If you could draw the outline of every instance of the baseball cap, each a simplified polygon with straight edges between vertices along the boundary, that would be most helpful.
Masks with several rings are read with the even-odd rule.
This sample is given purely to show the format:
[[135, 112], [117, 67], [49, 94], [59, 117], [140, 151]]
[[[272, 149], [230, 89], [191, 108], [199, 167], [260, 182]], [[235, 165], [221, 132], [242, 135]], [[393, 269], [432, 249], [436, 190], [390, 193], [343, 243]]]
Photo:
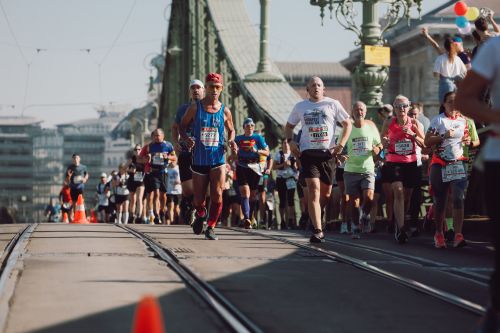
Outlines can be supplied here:
[[198, 85], [199, 87], [204, 88], [204, 86], [203, 82], [197, 79], [192, 79], [194, 80], [191, 80], [189, 84], [189, 88], [190, 88], [194, 85]]
[[461, 37], [457, 36], [456, 36], [452, 38], [453, 41], [457, 43], [463, 43], [463, 41]]
[[217, 73], [208, 73], [205, 79], [206, 82], [211, 82], [223, 84], [223, 78], [221, 74]]
[[103, 178], [107, 178], [107, 177], [106, 173], [101, 173], [100, 177]]
[[252, 118], [246, 118], [243, 123], [243, 126], [249, 125], [250, 124], [255, 125], [255, 124]]

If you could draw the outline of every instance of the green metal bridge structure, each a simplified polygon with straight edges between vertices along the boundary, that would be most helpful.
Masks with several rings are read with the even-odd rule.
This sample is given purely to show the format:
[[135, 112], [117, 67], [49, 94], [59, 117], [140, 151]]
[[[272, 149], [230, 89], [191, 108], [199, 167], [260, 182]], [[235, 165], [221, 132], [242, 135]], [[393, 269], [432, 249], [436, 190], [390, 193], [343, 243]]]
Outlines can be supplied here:
[[237, 134], [242, 133], [242, 123], [246, 117], [252, 117], [256, 123], [256, 127], [265, 137], [267, 142], [272, 148], [276, 147], [283, 135], [283, 127], [293, 107], [301, 98], [285, 80], [279, 69], [267, 58], [267, 4], [261, 7], [261, 34], [260, 39], [246, 12], [244, 0], [172, 0], [165, 58], [165, 69], [163, 75], [163, 88], [160, 98], [160, 110], [159, 125], [165, 129], [168, 134], [178, 106], [189, 101], [189, 81], [196, 78], [203, 81], [206, 74], [213, 72], [221, 73], [224, 77], [224, 90], [221, 98], [223, 103], [231, 109]]

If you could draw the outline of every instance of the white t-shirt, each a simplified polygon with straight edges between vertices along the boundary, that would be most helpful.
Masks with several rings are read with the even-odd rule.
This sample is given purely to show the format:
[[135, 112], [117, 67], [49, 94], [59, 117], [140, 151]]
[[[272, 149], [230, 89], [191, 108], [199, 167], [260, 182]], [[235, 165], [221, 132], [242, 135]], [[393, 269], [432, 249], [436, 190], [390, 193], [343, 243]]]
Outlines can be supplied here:
[[[472, 65], [473, 71], [491, 82], [491, 87], [490, 91], [493, 108], [499, 110], [500, 108], [500, 37], [493, 37], [495, 38], [490, 38], [480, 47], [478, 52], [473, 61]], [[483, 149], [483, 156], [485, 161], [500, 161], [500, 138], [495, 136], [488, 139]], [[493, 130], [500, 135], [500, 124], [493, 124]]]
[[463, 147], [462, 140], [467, 127], [467, 122], [465, 118], [459, 115], [454, 119], [447, 117], [445, 113], [442, 113], [433, 118], [429, 127], [429, 131], [439, 135], [444, 135], [448, 130], [453, 129], [453, 133], [452, 137], [444, 139], [439, 145], [439, 150], [435, 153], [442, 159], [446, 161], [453, 161], [463, 157]]
[[177, 195], [182, 194], [182, 187], [180, 181], [180, 179], [179, 168], [177, 164], [174, 168], [168, 167], [167, 170], [167, 194]]
[[461, 59], [457, 56], [455, 56], [453, 63], [449, 62], [448, 58], [448, 54], [445, 53], [437, 57], [435, 61], [434, 66], [433, 72], [438, 73], [445, 77], [452, 78], [458, 75], [465, 76], [467, 70], [464, 64]]
[[335, 147], [336, 143], [336, 122], [340, 123], [349, 118], [349, 116], [342, 106], [338, 101], [328, 97], [324, 97], [321, 101], [315, 103], [307, 99], [300, 102], [295, 105], [288, 119], [288, 124], [297, 125], [300, 121], [302, 125], [302, 133], [300, 139], [300, 150], [303, 151], [310, 149], [319, 150], [327, 150]]
[[[297, 174], [295, 170], [289, 166], [286, 167], [282, 169], [277, 169], [276, 172], [277, 178], [288, 178], [293, 177]], [[279, 150], [275, 155], [274, 157], [274, 161], [279, 164], [281, 164], [281, 154]], [[291, 155], [290, 153], [285, 153], [283, 154], [285, 162], [287, 160], [288, 160]]]

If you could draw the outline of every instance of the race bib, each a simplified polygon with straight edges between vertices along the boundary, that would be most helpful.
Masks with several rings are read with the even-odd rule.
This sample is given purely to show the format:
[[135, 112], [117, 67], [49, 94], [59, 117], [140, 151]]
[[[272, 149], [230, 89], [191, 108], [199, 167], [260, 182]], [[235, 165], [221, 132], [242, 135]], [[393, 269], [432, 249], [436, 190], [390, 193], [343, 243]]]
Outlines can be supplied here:
[[136, 172], [134, 175], [134, 181], [137, 182], [142, 182], [144, 178], [144, 173], [142, 172]]
[[328, 132], [328, 126], [323, 126], [320, 125], [316, 126], [309, 126], [308, 129], [308, 134], [310, 146], [311, 149], [316, 149], [325, 150], [329, 149], [330, 142], [330, 138]]
[[127, 188], [121, 187], [117, 187], [116, 192], [119, 195], [127, 195], [129, 194], [129, 190]]
[[261, 168], [260, 169], [260, 164], [258, 163], [249, 163], [247, 164], [248, 168], [249, 168], [259, 175], [262, 175]]
[[368, 144], [368, 138], [366, 137], [361, 137], [357, 138], [353, 138], [352, 143], [352, 155], [355, 156], [367, 156], [371, 150]]
[[83, 176], [74, 176], [73, 179], [73, 183], [76, 184], [81, 184], [83, 181]]
[[407, 155], [412, 154], [413, 150], [413, 142], [410, 140], [400, 140], [402, 141], [397, 141], [395, 144], [395, 153], [399, 155]]
[[219, 144], [219, 135], [218, 128], [216, 127], [202, 127], [201, 129], [201, 133], [200, 140], [203, 145], [209, 147], [217, 147]]
[[286, 181], [286, 188], [289, 189], [295, 189], [296, 187], [296, 180], [293, 178], [288, 178]]
[[156, 166], [163, 166], [164, 164], [164, 157], [163, 159], [162, 153], [158, 153], [154, 155], [152, 159], [152, 164]]
[[459, 161], [451, 163], [450, 163], [446, 165], [447, 166], [442, 168], [442, 181], [445, 182], [449, 182], [455, 180], [463, 179], [466, 178], [466, 172], [464, 167], [463, 162]]

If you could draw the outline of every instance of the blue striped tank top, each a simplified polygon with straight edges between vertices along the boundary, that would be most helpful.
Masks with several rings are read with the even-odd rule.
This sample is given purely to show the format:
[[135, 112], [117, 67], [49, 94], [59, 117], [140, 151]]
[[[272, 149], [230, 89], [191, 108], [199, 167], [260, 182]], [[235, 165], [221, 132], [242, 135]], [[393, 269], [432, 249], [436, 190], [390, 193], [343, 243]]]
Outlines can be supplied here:
[[195, 144], [193, 154], [193, 165], [200, 166], [212, 166], [225, 163], [224, 148], [224, 103], [217, 113], [209, 113], [205, 111], [201, 103], [202, 102], [197, 102], [197, 111], [194, 119], [193, 128], [193, 133], [195, 137]]

